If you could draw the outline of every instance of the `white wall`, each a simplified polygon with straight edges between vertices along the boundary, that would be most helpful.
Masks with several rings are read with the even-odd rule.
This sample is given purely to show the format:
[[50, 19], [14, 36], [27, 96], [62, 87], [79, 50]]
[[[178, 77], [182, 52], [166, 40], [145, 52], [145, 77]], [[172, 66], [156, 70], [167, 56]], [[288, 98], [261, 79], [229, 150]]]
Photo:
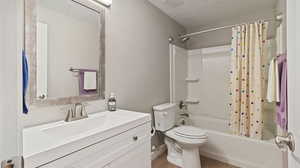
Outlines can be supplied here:
[[0, 161], [16, 155], [18, 155], [18, 141], [20, 137], [18, 130], [18, 116], [21, 112], [20, 85], [21, 87], [20, 68], [20, 60], [21, 56], [20, 43], [17, 39], [17, 35], [20, 35], [20, 27], [16, 26], [19, 24], [22, 25], [22, 23], [17, 17], [19, 13], [17, 12], [20, 10], [18, 5], [17, 0], [1, 0], [0, 3], [0, 46], [0, 59], [1, 57], [0, 66]]
[[284, 52], [285, 51], [286, 53], [287, 47], [287, 15], [286, 17], [287, 9], [287, 0], [278, 0], [276, 7], [276, 13], [280, 13], [283, 14], [283, 23], [282, 21], [283, 29], [283, 34], [285, 35], [283, 39]]

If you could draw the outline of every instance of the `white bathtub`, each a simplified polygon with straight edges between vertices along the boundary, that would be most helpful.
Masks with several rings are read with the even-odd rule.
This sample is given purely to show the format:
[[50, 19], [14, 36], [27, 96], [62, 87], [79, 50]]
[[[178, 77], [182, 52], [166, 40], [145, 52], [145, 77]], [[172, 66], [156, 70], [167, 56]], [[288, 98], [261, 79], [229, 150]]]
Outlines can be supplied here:
[[284, 154], [279, 150], [275, 144], [273, 139], [265, 140], [257, 140], [249, 138], [232, 135], [228, 133], [227, 121], [215, 119], [208, 117], [196, 117], [194, 116], [192, 120], [193, 125], [201, 128], [206, 130], [208, 135], [209, 139], [207, 144], [200, 148], [200, 153], [205, 156], [227, 163], [240, 167], [245, 168], [283, 168], [283, 159]]

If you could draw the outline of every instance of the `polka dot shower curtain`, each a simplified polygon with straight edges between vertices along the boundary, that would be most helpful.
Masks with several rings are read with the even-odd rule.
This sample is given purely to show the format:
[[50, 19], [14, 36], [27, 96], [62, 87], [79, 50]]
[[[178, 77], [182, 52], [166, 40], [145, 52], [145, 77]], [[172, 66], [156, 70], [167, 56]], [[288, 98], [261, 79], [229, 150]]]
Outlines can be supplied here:
[[263, 102], [264, 104], [266, 82], [265, 78], [266, 74], [267, 50], [266, 46], [268, 23], [259, 21], [255, 23], [242, 25], [233, 28], [232, 32], [231, 65], [230, 74], [231, 78], [230, 83], [230, 90], [231, 102], [229, 105], [231, 114], [230, 123], [230, 127], [233, 134], [258, 139], [262, 139], [263, 121]]

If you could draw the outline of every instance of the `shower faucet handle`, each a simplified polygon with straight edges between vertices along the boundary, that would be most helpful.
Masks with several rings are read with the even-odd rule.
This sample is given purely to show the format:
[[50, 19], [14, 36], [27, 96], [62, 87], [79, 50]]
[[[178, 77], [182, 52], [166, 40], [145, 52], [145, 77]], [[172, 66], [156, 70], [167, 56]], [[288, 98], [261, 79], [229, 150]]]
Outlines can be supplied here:
[[182, 109], [187, 109], [188, 106], [187, 105], [184, 101], [180, 101], [179, 104], [179, 108]]
[[187, 117], [187, 119], [190, 115], [187, 113], [182, 113], [178, 115], [181, 115], [179, 116]]

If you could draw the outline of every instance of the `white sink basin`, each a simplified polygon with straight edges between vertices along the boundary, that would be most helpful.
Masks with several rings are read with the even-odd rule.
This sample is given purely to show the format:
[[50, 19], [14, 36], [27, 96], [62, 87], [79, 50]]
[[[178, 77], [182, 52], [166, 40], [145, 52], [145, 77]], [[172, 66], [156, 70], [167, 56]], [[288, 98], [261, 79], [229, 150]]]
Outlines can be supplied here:
[[147, 122], [150, 122], [151, 118], [149, 114], [140, 113], [123, 110], [119, 110], [115, 112], [102, 112], [91, 115], [88, 118], [71, 122], [62, 121], [38, 126], [24, 129], [23, 132], [23, 154], [25, 161], [25, 165], [29, 165], [29, 167], [33, 167], [47, 163], [50, 160], [54, 160], [65, 156], [93, 144], [98, 143], [108, 138], [119, 134]]
[[106, 115], [99, 116], [75, 121], [67, 123], [68, 122], [62, 123], [59, 125], [55, 125], [55, 126], [43, 129], [41, 131], [51, 136], [58, 138], [67, 138], [72, 137], [91, 131], [95, 129], [100, 129], [98, 128], [103, 127], [106, 125], [111, 123], [108, 122], [117, 122], [117, 117], [108, 117], [107, 113]]

